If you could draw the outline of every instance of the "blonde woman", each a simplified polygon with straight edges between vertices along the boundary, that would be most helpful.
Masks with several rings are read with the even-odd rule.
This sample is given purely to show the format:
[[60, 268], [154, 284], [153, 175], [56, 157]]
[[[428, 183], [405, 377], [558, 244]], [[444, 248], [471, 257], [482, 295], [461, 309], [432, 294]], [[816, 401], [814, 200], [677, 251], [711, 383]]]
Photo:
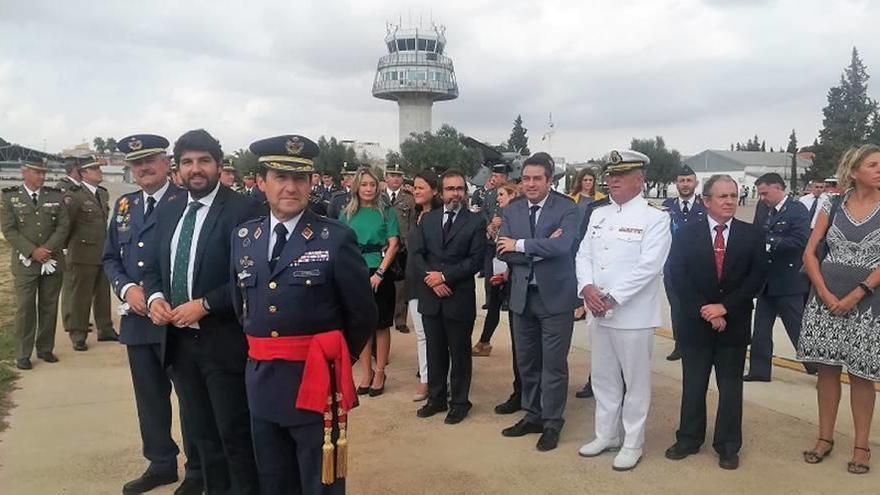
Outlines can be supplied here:
[[[844, 366], [850, 381], [850, 402], [855, 430], [853, 456], [846, 469], [853, 474], [864, 474], [869, 471], [870, 452], [869, 441], [875, 398], [874, 384], [880, 380], [880, 322], [876, 316], [880, 311], [880, 291], [874, 292], [880, 285], [880, 167], [880, 147], [870, 144], [848, 150], [842, 158], [836, 175], [845, 192], [823, 205], [804, 253], [804, 266], [813, 286], [803, 317], [803, 325], [798, 345], [797, 359], [803, 362], [818, 364], [818, 378], [819, 436], [814, 448], [803, 453], [806, 463], [816, 464], [832, 453], [835, 424], [841, 393], [840, 375]], [[816, 249], [824, 239], [828, 253], [821, 261], [816, 255]]]
[[393, 322], [395, 299], [395, 288], [393, 279], [385, 277], [386, 271], [392, 262], [397, 252], [399, 243], [397, 217], [393, 209], [386, 207], [380, 200], [379, 179], [371, 170], [364, 168], [357, 172], [353, 180], [351, 199], [340, 215], [340, 220], [354, 230], [365, 262], [370, 272], [370, 283], [374, 291], [379, 316], [375, 336], [375, 357], [376, 367], [374, 371], [371, 363], [373, 338], [368, 342], [361, 354], [360, 361], [362, 372], [357, 391], [358, 395], [380, 396], [384, 391], [386, 377], [385, 370], [390, 350], [390, 328]]

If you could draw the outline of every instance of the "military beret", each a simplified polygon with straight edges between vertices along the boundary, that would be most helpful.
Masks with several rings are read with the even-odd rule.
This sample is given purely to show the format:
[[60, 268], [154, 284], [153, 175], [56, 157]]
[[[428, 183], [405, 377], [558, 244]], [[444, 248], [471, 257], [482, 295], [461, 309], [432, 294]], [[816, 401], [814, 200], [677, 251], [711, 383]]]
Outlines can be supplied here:
[[693, 169], [688, 166], [689, 165], [683, 165], [677, 175], [680, 176], [687, 176], [696, 175]]
[[314, 171], [313, 158], [319, 154], [320, 150], [316, 143], [305, 137], [297, 135], [282, 135], [257, 141], [251, 144], [249, 148], [251, 152], [258, 156], [258, 161], [262, 167], [283, 172], [298, 172], [309, 173]]
[[404, 173], [403, 169], [399, 163], [393, 163], [395, 164], [390, 164], [386, 167], [385, 172], [386, 174], [403, 175]]
[[117, 148], [120, 152], [125, 153], [125, 161], [132, 161], [165, 152], [170, 142], [165, 138], [161, 136], [149, 134], [136, 134], [121, 139], [117, 144]]
[[603, 159], [605, 173], [615, 174], [616, 173], [624, 173], [632, 170], [643, 169], [650, 161], [649, 157], [639, 152], [631, 150], [611, 150]]

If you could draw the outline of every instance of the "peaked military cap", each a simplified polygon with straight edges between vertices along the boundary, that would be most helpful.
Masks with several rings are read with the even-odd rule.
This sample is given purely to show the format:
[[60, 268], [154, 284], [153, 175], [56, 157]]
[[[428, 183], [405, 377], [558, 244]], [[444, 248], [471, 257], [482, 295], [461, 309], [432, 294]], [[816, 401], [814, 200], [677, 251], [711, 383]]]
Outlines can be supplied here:
[[283, 135], [264, 139], [252, 143], [249, 148], [251, 152], [258, 156], [258, 161], [262, 167], [283, 172], [298, 172], [309, 173], [314, 171], [313, 158], [319, 154], [319, 149], [316, 143], [305, 137], [297, 135]]
[[44, 172], [49, 170], [46, 159], [41, 160], [40, 162], [31, 160], [26, 160], [23, 164], [24, 167], [34, 170], [38, 171], [42, 171]]
[[390, 164], [386, 167], [385, 172], [386, 174], [403, 175], [404, 173], [403, 169], [399, 163], [393, 163], [395, 164]]
[[358, 169], [357, 163], [353, 163], [343, 162], [342, 174], [347, 175], [353, 175], [357, 173]]
[[696, 175], [692, 168], [691, 168], [687, 165], [683, 165], [677, 175], [680, 176], [687, 176]]
[[834, 184], [838, 183], [838, 181], [836, 177], [832, 176], [825, 179], [824, 178], [824, 182], [829, 183], [834, 183]]
[[132, 161], [165, 152], [170, 142], [165, 138], [161, 136], [149, 134], [136, 134], [121, 139], [117, 144], [117, 149], [121, 152], [125, 153], [125, 161]]
[[96, 155], [92, 155], [87, 157], [82, 158], [76, 167], [80, 170], [99, 167], [106, 164], [100, 159]]
[[232, 159], [228, 157], [227, 157], [222, 160], [222, 170], [224, 171], [235, 172], [235, 167], [233, 166]]
[[492, 165], [491, 170], [493, 173], [497, 173], [508, 174], [511, 172], [511, 168], [509, 164], [505, 163], [500, 163]]
[[650, 161], [649, 157], [639, 152], [631, 150], [612, 150], [602, 159], [605, 164], [604, 169], [605, 173], [615, 174], [616, 173], [624, 173], [632, 170], [643, 169]]

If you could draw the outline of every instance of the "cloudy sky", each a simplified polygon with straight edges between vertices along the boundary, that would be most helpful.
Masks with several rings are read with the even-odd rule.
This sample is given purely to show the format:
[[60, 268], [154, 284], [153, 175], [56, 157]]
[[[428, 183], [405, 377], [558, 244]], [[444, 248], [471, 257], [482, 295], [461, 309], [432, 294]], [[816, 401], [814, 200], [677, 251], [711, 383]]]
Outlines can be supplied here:
[[547, 147], [540, 140], [552, 111], [556, 132], [552, 141], [552, 154], [575, 161], [599, 155], [611, 147], [626, 146], [632, 137], [665, 136], [667, 143], [688, 155], [707, 148], [723, 148], [757, 133], [771, 146], [784, 146], [793, 127], [805, 145], [816, 137], [828, 88], [836, 83], [855, 45], [874, 77], [871, 94], [880, 99], [880, 40], [877, 36], [880, 2], [868, 0], [593, 0], [476, 0], [433, 2], [375, 1], [102, 1], [0, 0], [0, 138], [53, 153], [99, 135], [119, 137], [136, 132], [156, 132], [173, 139], [188, 128], [204, 127], [217, 136], [228, 152], [247, 145], [255, 139], [285, 133], [374, 141], [397, 148], [397, 104], [370, 96], [377, 60], [384, 52], [385, 24], [387, 20], [429, 24], [431, 18], [447, 27], [447, 52], [454, 60], [461, 97], [434, 106], [434, 126], [447, 122], [468, 134], [493, 143], [507, 139], [514, 116], [522, 113], [534, 150]]

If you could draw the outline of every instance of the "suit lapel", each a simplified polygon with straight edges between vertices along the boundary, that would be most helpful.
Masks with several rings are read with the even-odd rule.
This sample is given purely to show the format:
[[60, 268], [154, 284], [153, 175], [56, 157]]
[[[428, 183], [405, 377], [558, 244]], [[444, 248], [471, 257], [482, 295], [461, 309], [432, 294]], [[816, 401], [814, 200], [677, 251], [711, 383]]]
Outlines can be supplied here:
[[[317, 234], [312, 226], [315, 219], [310, 210], [306, 209], [295, 227], [286, 244], [272, 273], [273, 278], [287, 266], [304, 254], [307, 248], [307, 242], [313, 238]], [[308, 235], [309, 239], [303, 234], [307, 227], [310, 232]], [[266, 245], [266, 253], [268, 250], [268, 245]], [[268, 223], [268, 216], [266, 221]]]
[[[194, 260], [195, 264], [193, 268], [193, 282], [194, 286], [199, 273], [201, 262], [204, 257], [204, 252], [207, 248], [211, 234], [218, 220], [224, 209], [228, 197], [229, 191], [221, 185], [213, 202], [210, 207], [207, 215], [201, 229], [197, 243], [196, 255]], [[227, 239], [224, 242], [232, 242]]]
[[457, 215], [455, 216], [451, 230], [448, 236], [443, 239], [443, 244], [444, 246], [448, 244], [463, 227], [467, 220], [470, 212], [464, 205], [462, 205]]
[[541, 229], [545, 223], [553, 206], [554, 199], [549, 192], [543, 207], [538, 210], [538, 217], [536, 221], [535, 232], [535, 238], [540, 238]]
[[164, 280], [168, 281], [168, 286], [164, 288], [170, 294], [171, 267], [170, 263], [171, 257], [171, 243], [176, 229], [186, 211], [188, 195], [184, 194], [178, 197], [175, 201], [171, 202], [168, 207], [169, 212], [168, 217], [174, 221], [168, 223], [162, 244], [161, 249], [167, 249], [167, 255], [161, 257], [161, 270]]
[[731, 222], [730, 232], [728, 238], [722, 270], [722, 280], [727, 277], [732, 263], [737, 259], [739, 248], [738, 238], [742, 228], [735, 219]]

